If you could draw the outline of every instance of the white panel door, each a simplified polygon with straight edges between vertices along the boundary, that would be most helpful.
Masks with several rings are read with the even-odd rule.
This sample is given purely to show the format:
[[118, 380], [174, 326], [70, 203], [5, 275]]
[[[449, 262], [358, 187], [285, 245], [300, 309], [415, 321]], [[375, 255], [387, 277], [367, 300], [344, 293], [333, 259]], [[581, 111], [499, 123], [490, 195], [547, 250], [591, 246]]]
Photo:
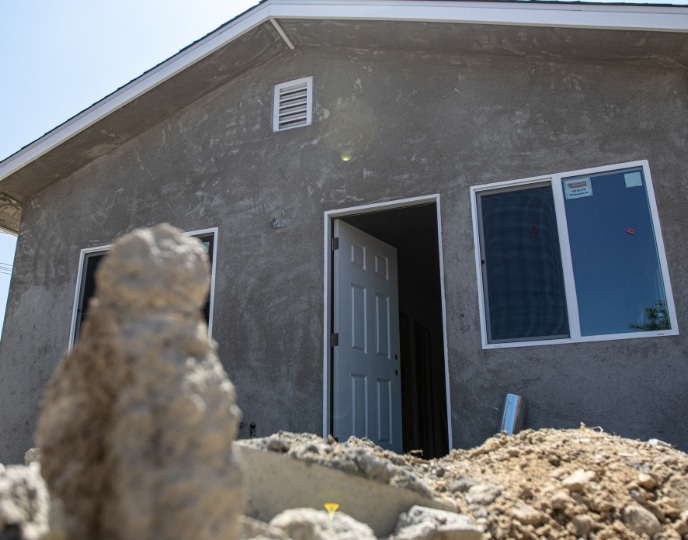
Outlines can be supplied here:
[[397, 256], [395, 248], [340, 220], [334, 220], [335, 236], [338, 240], [338, 248], [334, 252], [334, 298], [333, 331], [338, 337], [333, 350], [333, 383], [332, 387], [333, 435], [343, 442], [351, 435], [368, 438], [380, 446], [400, 453], [402, 449], [400, 360], [397, 264]]

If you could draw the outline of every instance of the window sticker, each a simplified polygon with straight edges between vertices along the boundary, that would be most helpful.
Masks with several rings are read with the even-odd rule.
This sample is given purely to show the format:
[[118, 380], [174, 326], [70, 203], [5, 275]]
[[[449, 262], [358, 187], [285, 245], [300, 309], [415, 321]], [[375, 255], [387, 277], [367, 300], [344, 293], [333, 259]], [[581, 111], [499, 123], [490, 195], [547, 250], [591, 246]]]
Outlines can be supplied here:
[[585, 197], [593, 195], [591, 180], [588, 176], [584, 178], [578, 178], [570, 180], [566, 180], [564, 183], [565, 199], [573, 199]]
[[624, 174], [625, 184], [627, 188], [636, 187], [642, 186], [642, 175], [640, 171], [636, 171]]

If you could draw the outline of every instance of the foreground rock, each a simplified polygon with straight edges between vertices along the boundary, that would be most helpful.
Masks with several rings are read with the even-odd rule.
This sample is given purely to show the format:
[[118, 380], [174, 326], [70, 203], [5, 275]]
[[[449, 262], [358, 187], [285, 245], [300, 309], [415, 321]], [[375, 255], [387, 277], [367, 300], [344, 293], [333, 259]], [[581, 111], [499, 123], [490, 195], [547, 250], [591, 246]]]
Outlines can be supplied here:
[[48, 538], [50, 533], [49, 517], [50, 507], [50, 499], [38, 465], [27, 466], [6, 466], [0, 465], [0, 539], [7, 539], [14, 538], [28, 540], [43, 540]]
[[98, 269], [96, 297], [92, 301], [78, 342], [58, 367], [42, 404], [36, 438], [41, 451], [42, 473], [53, 495], [64, 503], [67, 534], [70, 539], [231, 540], [239, 537], [239, 520], [242, 507], [241, 474], [232, 451], [240, 414], [235, 404], [235, 392], [216, 356], [214, 345], [209, 340], [201, 312], [209, 286], [209, 264], [200, 243], [163, 224], [150, 230], [137, 230], [119, 240]]
[[270, 521], [270, 525], [283, 531], [289, 539], [314, 540], [376, 540], [376, 536], [368, 525], [359, 522], [344, 513], [337, 512], [331, 518], [324, 512], [309, 508], [299, 508], [284, 511]]

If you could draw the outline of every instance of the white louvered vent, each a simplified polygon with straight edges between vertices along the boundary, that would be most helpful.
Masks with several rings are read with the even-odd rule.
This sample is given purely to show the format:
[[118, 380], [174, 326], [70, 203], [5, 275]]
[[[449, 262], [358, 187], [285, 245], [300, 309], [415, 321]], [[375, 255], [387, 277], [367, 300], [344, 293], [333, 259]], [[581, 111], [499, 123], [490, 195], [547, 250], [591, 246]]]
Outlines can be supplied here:
[[281, 131], [293, 128], [311, 125], [312, 93], [312, 76], [275, 85], [274, 94], [273, 131]]

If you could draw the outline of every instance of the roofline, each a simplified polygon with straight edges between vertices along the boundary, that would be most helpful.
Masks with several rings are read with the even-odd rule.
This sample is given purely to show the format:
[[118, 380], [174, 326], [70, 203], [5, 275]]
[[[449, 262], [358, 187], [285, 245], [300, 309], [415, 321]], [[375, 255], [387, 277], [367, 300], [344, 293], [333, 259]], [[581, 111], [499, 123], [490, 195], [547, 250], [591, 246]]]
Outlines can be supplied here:
[[641, 4], [531, 1], [525, 0], [490, 1], [406, 0], [267, 0], [271, 7], [271, 16], [277, 18], [290, 18], [317, 19], [321, 18], [410, 21], [564, 27], [598, 29], [648, 31], [688, 32], [688, 6]]
[[250, 30], [272, 19], [390, 20], [394, 21], [539, 26], [638, 31], [688, 32], [688, 9], [677, 6], [620, 5], [517, 2], [450, 2], [443, 0], [265, 0], [91, 106], [22, 149], [0, 162], [0, 182], [40, 157], [109, 115]]

